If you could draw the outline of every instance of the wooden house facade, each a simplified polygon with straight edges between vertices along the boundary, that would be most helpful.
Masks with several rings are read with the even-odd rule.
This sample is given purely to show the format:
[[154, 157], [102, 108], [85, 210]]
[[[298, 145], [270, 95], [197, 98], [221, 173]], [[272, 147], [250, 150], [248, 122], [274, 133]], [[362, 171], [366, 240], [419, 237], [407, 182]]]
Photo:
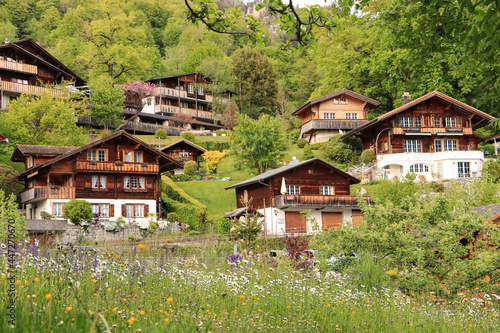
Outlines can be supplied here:
[[[182, 166], [189, 161], [195, 161], [200, 168], [200, 165], [199, 159], [202, 154], [207, 151], [205, 148], [201, 147], [186, 139], [183, 138], [161, 149], [162, 152], [171, 157], [179, 162]], [[184, 170], [180, 169], [175, 169], [174, 172], [176, 174], [182, 174]]]
[[371, 108], [377, 106], [379, 102], [357, 93], [351, 91], [347, 89], [343, 89], [310, 101], [298, 109], [292, 114], [298, 117], [303, 123], [299, 137], [308, 139], [310, 143], [315, 143], [328, 141], [331, 137], [337, 134], [342, 134], [368, 122], [368, 113]]
[[[341, 226], [343, 222], [358, 224], [363, 218], [357, 201], [357, 197], [350, 195], [350, 185], [361, 182], [359, 180], [323, 161], [317, 158], [301, 162], [294, 160], [289, 165], [269, 171], [228, 187], [226, 189], [234, 188], [236, 193], [237, 210], [247, 207], [254, 209], [265, 216], [267, 233], [278, 235], [286, 233], [309, 233], [314, 232], [314, 225], [299, 212], [310, 210], [311, 218], [316, 219], [318, 226], [323, 229]], [[230, 216], [231, 212], [226, 214]]]
[[26, 189], [20, 194], [20, 201], [26, 210], [27, 219], [41, 219], [43, 211], [57, 218], [62, 218], [65, 203], [72, 199], [82, 199], [91, 203], [93, 212], [103, 219], [115, 219], [121, 216], [131, 222], [147, 222], [149, 212], [156, 215], [161, 199], [161, 189], [160, 182], [161, 172], [180, 167], [178, 162], [123, 131], [119, 131], [105, 138], [90, 143], [82, 147], [58, 147], [17, 145], [12, 157], [12, 161], [24, 162], [27, 170], [19, 175], [19, 180], [24, 181]]
[[409, 173], [420, 175], [428, 180], [445, 179], [480, 176], [484, 155], [478, 145], [484, 139], [477, 135], [473, 131], [488, 124], [494, 117], [439, 92], [434, 91], [413, 101], [408, 93], [404, 94], [402, 99], [403, 105], [374, 119], [344, 135], [343, 138], [354, 135], [360, 137], [363, 142], [363, 149], [371, 149], [375, 151], [377, 165], [381, 178], [391, 179], [404, 176]]
[[68, 92], [51, 88], [62, 83], [71, 84], [75, 87], [83, 86], [85, 83], [82, 79], [31, 39], [25, 39], [13, 42], [6, 39], [4, 43], [0, 46], [0, 109], [6, 109], [11, 101], [15, 99], [23, 93], [37, 95], [48, 94], [63, 98], [69, 98]]
[[198, 128], [213, 129], [217, 129], [221, 128], [219, 120], [212, 110], [213, 103], [229, 104], [231, 92], [227, 92], [222, 96], [217, 97], [207, 92], [210, 81], [197, 73], [188, 73], [179, 75], [149, 79], [145, 81], [156, 85], [156, 95], [146, 98], [144, 107], [142, 113], [146, 115], [150, 114], [162, 117], [164, 124], [168, 124], [169, 120], [168, 116], [172, 116], [180, 113], [192, 116], [197, 121], [190, 126]]

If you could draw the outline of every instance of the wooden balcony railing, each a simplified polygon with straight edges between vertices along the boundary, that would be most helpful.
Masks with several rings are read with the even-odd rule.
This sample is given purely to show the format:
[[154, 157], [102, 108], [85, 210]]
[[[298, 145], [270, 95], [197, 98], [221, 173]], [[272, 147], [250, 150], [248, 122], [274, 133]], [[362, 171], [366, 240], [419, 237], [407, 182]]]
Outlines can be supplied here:
[[175, 89], [173, 88], [157, 87], [156, 89], [159, 94], [164, 95], [176, 97], [187, 97], [187, 92], [184, 90]]
[[23, 63], [8, 61], [4, 60], [0, 60], [0, 68], [26, 73], [34, 74], [38, 74], [38, 70], [37, 66], [32, 65]]
[[2, 80], [0, 83], [0, 89], [6, 91], [20, 93], [25, 93], [35, 95], [42, 95], [47, 92], [49, 95], [56, 97], [65, 98], [69, 98], [70, 94], [66, 91], [64, 91], [48, 88], [42, 87], [11, 82]]
[[393, 135], [403, 135], [406, 133], [417, 133], [415, 134], [421, 133], [424, 135], [429, 133], [433, 135], [440, 133], [444, 133], [451, 134], [455, 133], [459, 134], [472, 135], [472, 128], [468, 127], [395, 127], [391, 130]]
[[88, 161], [77, 161], [76, 170], [79, 171], [89, 171], [110, 172], [151, 173], [159, 173], [159, 165], [151, 163], [140, 163], [118, 162], [110, 161], [106, 162]]
[[34, 201], [38, 201], [44, 199], [71, 199], [75, 198], [75, 187], [61, 187], [41, 186], [37, 186], [24, 191], [20, 195], [20, 199], [21, 203], [26, 203]]
[[173, 114], [180, 113], [191, 115], [192, 117], [209, 119], [213, 119], [213, 113], [210, 111], [205, 111], [188, 108], [180, 108], [176, 106], [164, 105], [155, 105], [155, 113], [169, 113]]
[[[346, 196], [336, 195], [330, 195], [332, 196], [324, 195], [282, 195], [274, 198], [274, 206], [281, 209], [293, 206], [322, 207], [353, 207], [358, 206], [358, 201], [356, 196], [344, 195]], [[363, 199], [369, 203], [369, 204], [373, 204], [370, 197], [363, 197]]]
[[340, 130], [348, 130], [353, 129], [362, 125], [368, 122], [368, 120], [354, 120], [332, 119], [325, 120], [321, 119], [312, 119], [302, 124], [301, 130], [300, 137], [304, 134], [312, 131], [323, 130], [331, 130], [335, 129]]

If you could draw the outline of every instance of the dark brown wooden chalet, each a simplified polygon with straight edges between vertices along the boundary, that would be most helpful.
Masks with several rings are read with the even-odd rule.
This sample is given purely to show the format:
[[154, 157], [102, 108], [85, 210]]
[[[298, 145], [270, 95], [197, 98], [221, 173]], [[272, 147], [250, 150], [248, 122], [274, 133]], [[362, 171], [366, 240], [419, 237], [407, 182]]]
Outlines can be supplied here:
[[433, 179], [468, 177], [479, 175], [484, 156], [477, 145], [484, 139], [472, 131], [488, 124], [494, 117], [437, 91], [432, 92], [412, 101], [409, 94], [405, 93], [402, 98], [403, 105], [372, 120], [343, 135], [343, 138], [356, 135], [363, 141], [363, 149], [372, 149], [378, 155], [377, 164], [379, 168], [391, 173], [390, 178], [394, 176], [403, 176], [409, 172], [425, 175], [428, 180]]
[[299, 137], [308, 139], [312, 143], [328, 141], [333, 135], [340, 134], [351, 130], [368, 122], [368, 113], [371, 108], [377, 106], [380, 102], [346, 89], [342, 89], [308, 102], [291, 114], [297, 116], [303, 123]]
[[360, 183], [358, 179], [317, 158], [302, 162], [292, 161], [289, 165], [269, 171], [228, 187], [226, 189], [234, 188], [236, 193], [237, 209], [248, 206], [264, 214], [266, 218], [268, 233], [278, 234], [286, 232], [308, 233], [313, 226], [307, 224], [306, 219], [300, 212], [309, 209], [321, 228], [327, 228], [341, 225], [343, 221], [351, 221], [355, 224], [359, 223], [362, 217], [356, 196], [350, 196], [350, 185]]
[[158, 212], [157, 207], [161, 199], [160, 177], [162, 172], [181, 167], [178, 162], [165, 154], [155, 149], [124, 131], [119, 131], [107, 137], [80, 147], [56, 147], [17, 145], [11, 160], [25, 163], [27, 170], [19, 175], [19, 180], [24, 181], [26, 190], [20, 194], [20, 201], [25, 206], [27, 219], [40, 219], [42, 210], [56, 217], [62, 217], [63, 205], [72, 198], [88, 200], [92, 205], [94, 212], [103, 218], [122, 217], [138, 220], [147, 218], [148, 214]]
[[23, 93], [38, 95], [46, 93], [59, 97], [69, 97], [66, 92], [47, 88], [63, 83], [61, 82], [71, 83], [78, 87], [85, 84], [84, 80], [77, 75], [31, 39], [25, 39], [13, 42], [7, 41], [0, 45], [0, 89], [2, 93], [0, 100], [0, 109], [5, 109], [10, 101], [16, 98]]
[[161, 149], [162, 152], [175, 159], [183, 165], [190, 160], [195, 161], [199, 166], [199, 158], [206, 150], [205, 148], [201, 147], [186, 139], [183, 138]]

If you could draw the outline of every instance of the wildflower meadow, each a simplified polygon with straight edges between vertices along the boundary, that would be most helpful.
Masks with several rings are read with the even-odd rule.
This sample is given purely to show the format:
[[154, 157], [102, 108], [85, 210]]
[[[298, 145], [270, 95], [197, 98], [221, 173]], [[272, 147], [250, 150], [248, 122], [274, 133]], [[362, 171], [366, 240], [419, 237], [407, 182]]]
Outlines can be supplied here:
[[[500, 299], [498, 295], [466, 293], [460, 295], [453, 301], [438, 302], [427, 296], [406, 295], [395, 288], [394, 280], [398, 278], [398, 271], [392, 270], [384, 276], [386, 283], [379, 287], [354, 285], [348, 274], [340, 272], [319, 273], [316, 269], [300, 270], [287, 256], [269, 257], [264, 253], [247, 252], [219, 257], [209, 249], [203, 251], [201, 256], [175, 256], [168, 252], [140, 244], [130, 252], [92, 251], [41, 248], [36, 243], [24, 242], [16, 244], [14, 255], [9, 257], [5, 245], [1, 247], [0, 281], [2, 309], [1, 332], [253, 332], [261, 331], [310, 332], [496, 332], [500, 331]], [[13, 311], [15, 320], [10, 322], [9, 316]], [[15, 311], [10, 310], [10, 304], [15, 304]]]

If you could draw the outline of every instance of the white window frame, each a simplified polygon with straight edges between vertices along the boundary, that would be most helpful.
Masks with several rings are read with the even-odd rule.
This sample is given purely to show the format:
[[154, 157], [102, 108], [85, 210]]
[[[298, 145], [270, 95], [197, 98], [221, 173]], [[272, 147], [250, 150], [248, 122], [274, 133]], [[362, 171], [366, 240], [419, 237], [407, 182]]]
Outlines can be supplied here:
[[443, 150], [442, 140], [435, 140], [435, 151], [438, 152], [442, 152]]
[[441, 117], [435, 117], [434, 120], [434, 127], [441, 127]]
[[334, 186], [329, 186], [330, 185], [326, 186], [320, 186], [320, 195], [334, 195]]
[[424, 173], [429, 172], [429, 167], [426, 165], [421, 163], [417, 163], [410, 166], [410, 172], [415, 173]]
[[422, 118], [420, 117], [415, 117], [415, 127], [422, 127]]
[[444, 118], [445, 122], [445, 127], [455, 127], [456, 125], [456, 118], [452, 117], [446, 117]]
[[323, 115], [323, 119], [335, 119], [335, 113], [331, 112], [325, 112]]
[[138, 163], [142, 163], [143, 161], [143, 152], [139, 150], [140, 151], [134, 151], [133, 154], [133, 160], [134, 158], [133, 162]]
[[334, 98], [333, 100], [333, 104], [338, 105], [336, 104], [340, 104], [339, 99], [338, 98]]
[[347, 105], [347, 99], [345, 98], [341, 98], [341, 104], [343, 105]]
[[199, 87], [198, 90], [198, 95], [204, 95], [204, 91], [203, 87]]
[[286, 194], [289, 195], [299, 195], [300, 193], [300, 185], [286, 185]]
[[125, 204], [125, 214], [127, 218], [140, 217], [145, 217], [145, 205], [143, 204]]
[[52, 215], [55, 217], [62, 217], [63, 215], [63, 209], [64, 203], [53, 203], [52, 206]]
[[102, 175], [92, 175], [92, 188], [95, 189], [105, 189], [106, 187], [106, 176]]
[[422, 144], [421, 140], [404, 140], [404, 152], [422, 152]]
[[194, 86], [192, 84], [188, 84], [188, 93], [190, 94], [194, 94]]
[[470, 162], [459, 162], [457, 163], [458, 171], [458, 177], [461, 178], [467, 178], [471, 177], [470, 166]]
[[457, 140], [443, 140], [443, 151], [457, 151], [458, 149]]
[[414, 122], [413, 117], [401, 117], [400, 120], [400, 126], [403, 127], [413, 127]]
[[138, 190], [136, 189], [142, 190], [146, 189], [145, 182], [145, 177], [143, 176], [124, 176], [124, 189], [131, 190]]
[[88, 150], [88, 160], [91, 161], [97, 161], [97, 151], [95, 150]]
[[123, 151], [123, 161], [126, 162], [131, 162], [129, 163], [133, 162], [133, 151]]
[[179, 156], [182, 157], [189, 157], [189, 153], [187, 152], [179, 152]]

